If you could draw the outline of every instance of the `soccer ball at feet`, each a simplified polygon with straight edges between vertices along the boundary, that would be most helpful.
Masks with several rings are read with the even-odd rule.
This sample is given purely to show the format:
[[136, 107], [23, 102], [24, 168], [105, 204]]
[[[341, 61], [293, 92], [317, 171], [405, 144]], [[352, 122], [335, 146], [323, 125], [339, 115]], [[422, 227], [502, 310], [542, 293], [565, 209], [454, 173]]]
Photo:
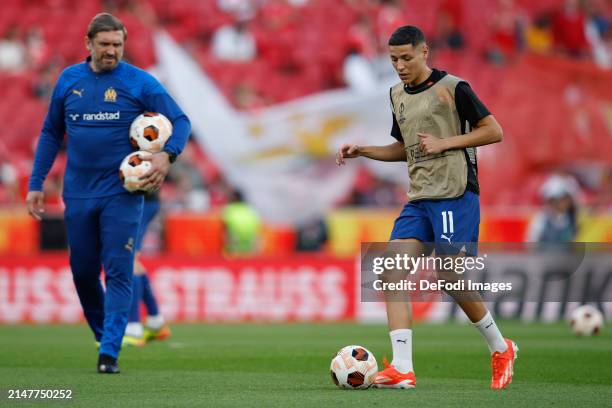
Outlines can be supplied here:
[[138, 151], [131, 153], [125, 157], [120, 166], [119, 171], [119, 176], [123, 183], [125, 189], [130, 192], [146, 192], [146, 190], [142, 188], [143, 182], [139, 178], [147, 172], [151, 167], [151, 162], [143, 160], [143, 158], [151, 156], [151, 153], [144, 151]]
[[131, 144], [136, 148], [153, 153], [160, 152], [172, 133], [172, 124], [163, 114], [154, 112], [145, 112], [140, 115], [132, 122], [129, 135]]
[[378, 371], [377, 363], [373, 354], [364, 347], [356, 345], [351, 345], [342, 348], [332, 360], [330, 369], [332, 379], [335, 385], [341, 388], [352, 389], [364, 389], [370, 387]]
[[585, 336], [597, 335], [601, 332], [604, 322], [603, 314], [596, 308], [590, 305], [583, 305], [574, 310], [571, 315], [570, 325], [573, 331], [576, 335]]

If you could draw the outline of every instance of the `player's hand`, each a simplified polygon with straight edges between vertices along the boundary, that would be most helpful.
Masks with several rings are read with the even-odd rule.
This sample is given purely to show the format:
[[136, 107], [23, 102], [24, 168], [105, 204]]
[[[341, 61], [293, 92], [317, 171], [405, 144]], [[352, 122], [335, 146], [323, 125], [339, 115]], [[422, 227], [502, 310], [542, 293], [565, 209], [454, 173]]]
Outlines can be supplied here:
[[41, 191], [31, 191], [27, 193], [26, 201], [27, 207], [29, 214], [37, 220], [41, 220], [42, 216], [44, 212], [44, 193]]
[[430, 134], [422, 133], [417, 133], [417, 135], [420, 139], [420, 148], [423, 153], [428, 154], [436, 154], [441, 153], [446, 150], [446, 145], [444, 140], [436, 136]]
[[354, 144], [343, 144], [338, 150], [336, 156], [336, 164], [340, 166], [345, 164], [345, 158], [355, 158], [360, 156], [361, 152], [359, 146]]
[[142, 188], [149, 191], [158, 191], [169, 171], [171, 165], [168, 153], [163, 151], [161, 152], [152, 154], [141, 159], [151, 162], [151, 169], [140, 178], [143, 182]]

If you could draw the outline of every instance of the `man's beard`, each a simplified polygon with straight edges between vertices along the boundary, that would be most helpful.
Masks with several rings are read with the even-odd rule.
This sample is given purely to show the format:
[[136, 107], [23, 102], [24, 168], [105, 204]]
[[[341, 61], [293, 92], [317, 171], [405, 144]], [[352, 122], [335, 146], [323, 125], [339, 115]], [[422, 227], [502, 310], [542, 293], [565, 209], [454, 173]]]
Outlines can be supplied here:
[[98, 71], [109, 71], [113, 69], [117, 66], [118, 62], [118, 58], [115, 58], [113, 64], [109, 66], [104, 63], [104, 57], [101, 58], [93, 61]]

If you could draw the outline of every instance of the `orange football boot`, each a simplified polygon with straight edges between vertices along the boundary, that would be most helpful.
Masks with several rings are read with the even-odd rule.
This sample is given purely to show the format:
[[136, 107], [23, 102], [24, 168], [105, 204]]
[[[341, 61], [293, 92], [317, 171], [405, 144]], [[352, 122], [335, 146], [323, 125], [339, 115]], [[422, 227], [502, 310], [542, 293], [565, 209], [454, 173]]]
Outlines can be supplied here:
[[496, 352], [492, 354], [491, 358], [492, 378], [490, 388], [496, 390], [505, 389], [507, 385], [511, 383], [513, 376], [513, 371], [514, 361], [517, 359], [518, 347], [511, 339], [504, 339], [508, 347], [506, 351], [502, 352]]
[[171, 331], [168, 325], [164, 324], [162, 327], [157, 330], [152, 329], [145, 326], [144, 333], [144, 337], [147, 342], [154, 340], [160, 341], [165, 340], [171, 336]]
[[416, 387], [416, 378], [414, 372], [400, 373], [393, 365], [389, 364], [388, 360], [384, 357], [383, 362], [385, 369], [377, 374], [374, 381], [374, 387], [378, 388], [401, 389], [411, 389]]

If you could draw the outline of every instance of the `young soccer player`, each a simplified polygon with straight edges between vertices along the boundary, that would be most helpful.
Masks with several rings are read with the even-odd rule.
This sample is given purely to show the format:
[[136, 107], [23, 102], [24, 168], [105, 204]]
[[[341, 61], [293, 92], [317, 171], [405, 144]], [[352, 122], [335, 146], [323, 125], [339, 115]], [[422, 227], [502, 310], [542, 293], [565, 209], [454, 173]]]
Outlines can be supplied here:
[[[142, 111], [162, 112], [173, 124], [173, 135], [160, 153], [153, 154], [150, 159], [153, 168], [143, 177], [144, 188], [154, 190], [160, 187], [173, 161], [183, 149], [190, 131], [190, 121], [158, 81], [148, 73], [122, 61], [127, 32], [122, 22], [109, 13], [100, 13], [93, 18], [88, 28], [84, 43], [90, 55], [84, 62], [69, 67], [63, 71], [55, 87], [36, 151], [26, 202], [31, 215], [39, 220], [44, 210], [43, 183], [54, 161], [66, 132], [67, 136], [67, 165], [64, 181], [65, 220], [70, 250], [70, 263], [77, 292], [87, 321], [100, 345], [97, 367], [99, 373], [119, 373], [117, 361], [128, 318], [132, 293], [132, 277], [134, 261], [134, 245], [143, 208], [143, 196], [128, 194], [118, 177], [118, 168], [123, 158], [133, 150], [128, 137], [130, 124]], [[106, 290], [102, 286], [99, 275], [104, 266]]]
[[[148, 226], [160, 210], [159, 193], [155, 192], [146, 195], [144, 203], [143, 214], [135, 247], [136, 252], [133, 281], [133, 293], [129, 319], [123, 340], [123, 345], [143, 346], [147, 341], [154, 340], [166, 340], [171, 334], [170, 330], [159, 310], [159, 307], [145, 268], [140, 259], [142, 244], [143, 239], [146, 233]], [[144, 327], [141, 321], [140, 310], [140, 302], [144, 303], [147, 313], [147, 318]]]
[[[461, 256], [467, 252], [463, 243], [477, 243], [480, 217], [476, 157], [476, 147], [502, 141], [502, 130], [498, 123], [464, 80], [428, 66], [429, 49], [421, 30], [413, 26], [402, 26], [393, 33], [388, 43], [391, 62], [402, 81], [390, 89], [393, 123], [391, 134], [397, 141], [387, 146], [364, 146], [345, 144], [337, 151], [337, 165], [344, 165], [347, 158], [363, 157], [383, 161], [407, 161], [410, 181], [409, 201], [395, 222], [390, 241], [406, 243], [406, 250], [416, 257], [424, 252], [423, 243], [445, 244], [462, 243], [456, 252]], [[380, 388], [415, 388], [416, 382], [412, 359], [412, 313], [410, 301], [400, 302], [385, 292], [387, 315], [393, 352], [393, 362], [376, 376], [375, 385]], [[450, 293], [486, 340], [491, 355], [492, 377], [490, 385], [491, 389], [503, 389], [512, 381], [514, 362], [518, 349], [514, 342], [504, 338], [478, 293]]]

